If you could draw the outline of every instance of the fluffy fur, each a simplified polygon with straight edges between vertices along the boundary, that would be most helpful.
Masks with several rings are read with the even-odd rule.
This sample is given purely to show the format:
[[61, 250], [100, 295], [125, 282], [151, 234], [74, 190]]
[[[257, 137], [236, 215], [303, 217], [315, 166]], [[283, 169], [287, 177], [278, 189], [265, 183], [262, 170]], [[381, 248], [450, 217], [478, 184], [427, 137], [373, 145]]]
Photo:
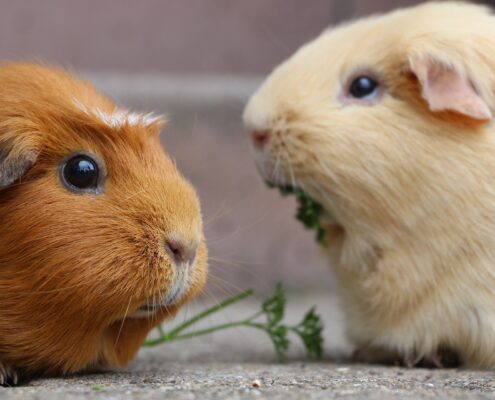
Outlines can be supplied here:
[[[91, 369], [125, 366], [134, 356], [150, 329], [167, 317], [173, 316], [178, 308], [203, 287], [207, 269], [200, 207], [195, 191], [177, 170], [175, 164], [161, 149], [158, 134], [163, 125], [158, 119], [121, 117], [118, 124], [110, 123], [100, 115], [122, 115], [113, 103], [95, 91], [90, 84], [76, 80], [60, 70], [30, 64], [7, 64], [0, 68], [0, 239], [0, 383], [15, 382], [17, 376], [56, 375]], [[76, 194], [63, 186], [58, 169], [65, 158], [80, 151], [96, 155], [104, 166], [106, 176], [102, 194]], [[171, 236], [199, 246], [194, 265], [174, 265], [164, 246], [164, 240]], [[167, 298], [181, 281], [183, 295], [171, 305], [151, 314], [137, 312], [140, 305]], [[99, 115], [86, 110], [99, 110]]]
[[[381, 361], [397, 355], [408, 365], [415, 365], [421, 360], [429, 360], [438, 366], [443, 349], [453, 350], [466, 366], [481, 368], [495, 368], [495, 128], [491, 119], [495, 106], [495, 18], [485, 7], [460, 3], [444, 2], [426, 4], [380, 16], [373, 16], [329, 30], [302, 48], [275, 70], [249, 102], [244, 115], [245, 125], [259, 145], [256, 154], [263, 177], [278, 183], [291, 183], [303, 189], [324, 205], [328, 244], [325, 249], [335, 272], [346, 317], [348, 336], [366, 360]], [[349, 77], [368, 72], [377, 77], [383, 91], [379, 99], [369, 103], [346, 99]], [[432, 71], [443, 71], [441, 77], [454, 76], [462, 92], [473, 98], [448, 98], [440, 91], [433, 98], [426, 84], [427, 74], [418, 71], [425, 65]], [[260, 147], [260, 131], [266, 144]], [[438, 79], [437, 86], [446, 82]]]

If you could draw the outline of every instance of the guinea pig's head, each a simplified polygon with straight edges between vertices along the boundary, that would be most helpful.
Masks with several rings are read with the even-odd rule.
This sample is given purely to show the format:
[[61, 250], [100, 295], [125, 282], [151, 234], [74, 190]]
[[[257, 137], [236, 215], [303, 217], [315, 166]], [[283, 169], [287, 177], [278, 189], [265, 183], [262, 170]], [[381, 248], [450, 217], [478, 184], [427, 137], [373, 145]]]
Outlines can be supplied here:
[[0, 361], [28, 373], [62, 373], [103, 365], [123, 365], [132, 357], [151, 328], [166, 317], [174, 315], [177, 309], [202, 288], [207, 272], [207, 257], [199, 202], [194, 190], [178, 171], [174, 162], [162, 150], [158, 136], [164, 122], [150, 114], [136, 114], [118, 108], [86, 83], [70, 77], [64, 71], [28, 64], [7, 64], [0, 69], [0, 273]]
[[250, 100], [244, 112], [244, 124], [253, 144], [256, 159], [263, 178], [276, 184], [297, 186], [303, 189], [324, 206], [325, 210], [343, 226], [365, 228], [368, 223], [395, 224], [407, 221], [413, 224], [416, 217], [424, 216], [426, 204], [432, 209], [445, 203], [445, 186], [449, 185], [450, 192], [470, 190], [458, 182], [469, 179], [469, 169], [465, 165], [479, 158], [478, 147], [486, 132], [486, 127], [492, 118], [495, 81], [495, 20], [484, 7], [459, 3], [441, 3], [427, 4], [377, 17], [373, 16], [326, 31], [276, 68]]

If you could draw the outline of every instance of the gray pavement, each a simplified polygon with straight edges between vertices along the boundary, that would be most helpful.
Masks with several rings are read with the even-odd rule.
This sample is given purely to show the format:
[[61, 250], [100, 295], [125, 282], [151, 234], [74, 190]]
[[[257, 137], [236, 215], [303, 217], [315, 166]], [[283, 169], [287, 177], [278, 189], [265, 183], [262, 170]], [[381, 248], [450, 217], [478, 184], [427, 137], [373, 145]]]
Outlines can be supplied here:
[[[325, 324], [325, 358], [320, 362], [311, 362], [305, 359], [302, 346], [294, 339], [288, 363], [277, 362], [270, 340], [262, 333], [247, 329], [234, 329], [195, 339], [167, 344], [154, 348], [143, 349], [133, 364], [126, 370], [101, 374], [68, 377], [64, 379], [42, 379], [33, 381], [24, 387], [0, 389], [0, 399], [205, 399], [369, 399], [476, 399], [495, 398], [495, 373], [488, 371], [411, 369], [353, 364], [346, 362], [349, 347], [343, 337], [342, 319], [335, 299], [331, 294], [307, 295], [288, 293], [287, 322], [297, 322], [310, 305], [317, 304]], [[259, 307], [259, 300], [239, 304], [203, 323], [203, 327], [248, 316]], [[175, 324], [204, 308], [203, 300], [185, 309], [177, 318]]]

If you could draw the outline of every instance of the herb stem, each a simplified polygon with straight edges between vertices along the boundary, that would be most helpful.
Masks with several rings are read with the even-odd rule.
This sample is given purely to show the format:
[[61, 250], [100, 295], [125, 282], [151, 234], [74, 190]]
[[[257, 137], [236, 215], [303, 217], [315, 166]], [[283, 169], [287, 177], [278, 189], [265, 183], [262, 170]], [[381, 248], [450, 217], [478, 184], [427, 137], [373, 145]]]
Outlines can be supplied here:
[[[210, 332], [200, 333], [207, 330], [215, 331], [217, 327], [213, 327], [208, 329], [197, 331], [199, 333], [193, 332], [188, 334], [178, 335], [182, 332], [199, 321], [220, 310], [230, 305], [238, 302], [250, 296], [255, 292], [251, 289], [247, 289], [237, 295], [215, 305], [200, 313], [194, 317], [181, 324], [169, 332], [165, 333], [160, 332], [161, 336], [155, 339], [146, 340], [143, 345], [148, 347], [173, 340], [185, 339], [185, 336], [190, 337], [201, 335]], [[231, 327], [227, 325], [238, 326], [239, 326], [239, 323], [231, 323], [229, 324], [224, 324], [226, 328]], [[242, 321], [243, 323], [248, 321]]]
[[187, 333], [181, 335], [179, 334], [171, 335], [171, 333], [167, 334], [155, 339], [151, 339], [144, 342], [143, 346], [148, 347], [154, 346], [162, 343], [174, 340], [182, 340], [189, 339], [195, 337], [212, 333], [216, 331], [237, 327], [243, 326], [256, 328], [265, 331], [267, 331], [266, 327], [263, 324], [250, 322], [248, 319], [243, 321], [239, 321], [228, 323], [222, 324], [208, 328]]

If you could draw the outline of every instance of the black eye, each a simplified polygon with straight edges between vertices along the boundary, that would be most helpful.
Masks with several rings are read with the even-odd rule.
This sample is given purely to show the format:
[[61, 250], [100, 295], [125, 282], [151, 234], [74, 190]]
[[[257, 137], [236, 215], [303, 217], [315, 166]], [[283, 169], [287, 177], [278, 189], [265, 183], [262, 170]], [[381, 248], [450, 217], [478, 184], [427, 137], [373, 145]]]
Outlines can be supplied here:
[[98, 188], [99, 174], [99, 169], [98, 164], [92, 157], [85, 155], [76, 155], [69, 159], [62, 165], [62, 169], [61, 171], [64, 183], [73, 191], [93, 191]]
[[368, 76], [359, 76], [353, 80], [349, 88], [349, 92], [352, 97], [359, 98], [364, 98], [373, 95], [377, 92], [378, 82]]

